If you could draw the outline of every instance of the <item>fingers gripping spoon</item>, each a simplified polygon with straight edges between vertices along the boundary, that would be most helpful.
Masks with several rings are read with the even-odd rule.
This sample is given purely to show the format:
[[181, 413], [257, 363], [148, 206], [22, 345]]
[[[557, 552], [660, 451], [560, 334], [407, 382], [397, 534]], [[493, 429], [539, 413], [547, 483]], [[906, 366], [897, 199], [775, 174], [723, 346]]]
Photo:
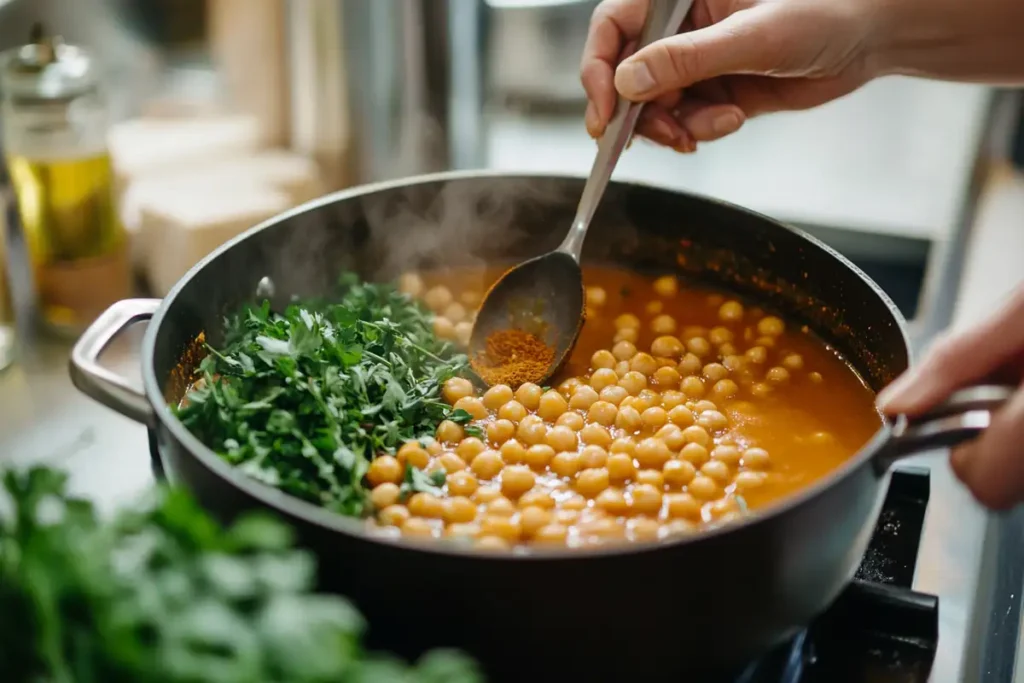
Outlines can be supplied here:
[[[644, 103], [634, 103], [620, 97], [613, 115], [598, 145], [598, 151], [582, 194], [572, 226], [561, 245], [554, 251], [527, 261], [509, 270], [492, 286], [481, 305], [469, 344], [470, 358], [477, 358], [486, 353], [487, 339], [495, 332], [512, 329], [524, 330], [538, 337], [554, 350], [554, 358], [548, 367], [528, 380], [541, 385], [555, 373], [569, 356], [579, 336], [585, 317], [585, 300], [580, 261], [583, 244], [592, 218], [603, 196], [618, 159], [632, 137]], [[638, 48], [677, 33], [694, 0], [651, 0]]]

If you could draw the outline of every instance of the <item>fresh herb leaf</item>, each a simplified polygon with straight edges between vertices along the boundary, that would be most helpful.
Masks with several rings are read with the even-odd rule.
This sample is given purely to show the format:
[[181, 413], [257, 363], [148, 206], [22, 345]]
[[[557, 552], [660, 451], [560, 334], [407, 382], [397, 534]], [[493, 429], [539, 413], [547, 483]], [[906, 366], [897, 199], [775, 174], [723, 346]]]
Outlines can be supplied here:
[[477, 425], [466, 425], [464, 428], [464, 432], [469, 436], [475, 437], [479, 439], [483, 439], [485, 437], [485, 433], [483, 428]]
[[448, 418], [465, 425], [472, 417], [463, 410], [454, 411], [440, 398], [444, 381], [466, 370], [467, 359], [433, 334], [432, 315], [417, 302], [389, 285], [360, 283], [352, 273], [341, 277], [342, 290], [336, 302], [296, 301], [279, 314], [271, 311], [268, 302], [245, 308], [225, 321], [223, 344], [209, 350], [199, 369], [200, 379], [175, 413], [192, 433], [226, 460], [256, 479], [294, 495], [346, 515], [361, 516], [371, 511], [363, 479], [372, 459], [384, 453], [393, 453], [403, 442], [432, 436], [439, 422]]
[[468, 423], [473, 419], [471, 414], [467, 411], [461, 408], [452, 411], [449, 416], [448, 419], [458, 424], [463, 425]]
[[[403, 500], [414, 493], [429, 493], [440, 496], [443, 493], [440, 487], [444, 482], [443, 476], [439, 484], [435, 473], [428, 474], [419, 469], [407, 464], [402, 484], [400, 488], [400, 495]], [[437, 471], [443, 475], [443, 471]]]

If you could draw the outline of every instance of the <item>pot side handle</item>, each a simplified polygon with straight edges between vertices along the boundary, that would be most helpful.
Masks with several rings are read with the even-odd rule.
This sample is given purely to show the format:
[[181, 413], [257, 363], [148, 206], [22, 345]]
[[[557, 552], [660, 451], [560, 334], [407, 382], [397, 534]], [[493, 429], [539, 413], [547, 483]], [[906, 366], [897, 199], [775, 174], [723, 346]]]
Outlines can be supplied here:
[[124, 377], [100, 365], [99, 358], [105, 348], [128, 327], [134, 323], [151, 319], [161, 303], [160, 299], [126, 299], [113, 304], [97, 318], [81, 336], [72, 349], [69, 364], [69, 373], [73, 384], [83, 393], [111, 409], [147, 426], [154, 426], [155, 414], [152, 406], [142, 391], [130, 385]]
[[896, 461], [904, 457], [932, 450], [952, 447], [976, 438], [991, 424], [993, 416], [1017, 391], [1017, 387], [1000, 385], [979, 385], [960, 390], [954, 393], [945, 401], [926, 413], [912, 418], [901, 416], [897, 421], [889, 438], [878, 452], [876, 460], [881, 470], [886, 470]]

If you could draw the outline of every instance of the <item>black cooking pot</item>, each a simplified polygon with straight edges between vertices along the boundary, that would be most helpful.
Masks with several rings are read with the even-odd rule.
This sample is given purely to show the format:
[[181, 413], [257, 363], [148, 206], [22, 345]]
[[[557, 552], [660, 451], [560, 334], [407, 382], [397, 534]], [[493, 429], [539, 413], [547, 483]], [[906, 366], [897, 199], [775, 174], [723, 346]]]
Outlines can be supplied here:
[[[734, 671], [798, 631], [835, 599], [857, 569], [875, 523], [890, 462], [904, 454], [963, 440], [982, 430], [1008, 390], [986, 386], [962, 393], [919, 424], [886, 424], [875, 438], [828, 478], [740, 523], [679, 540], [583, 551], [536, 550], [520, 555], [481, 554], [436, 543], [385, 540], [367, 535], [360, 521], [344, 518], [255, 482], [220, 459], [178, 423], [167, 403], [181, 397], [187, 378], [179, 364], [201, 331], [216, 345], [223, 316], [266, 292], [277, 307], [293, 297], [330, 294], [342, 269], [353, 269], [370, 279], [388, 279], [406, 270], [515, 261], [555, 248], [572, 219], [583, 184], [579, 179], [476, 173], [444, 174], [359, 188], [318, 200], [270, 221], [225, 244], [190, 271], [163, 301], [140, 299], [119, 302], [98, 319], [76, 345], [71, 362], [72, 380], [86, 394], [149, 427], [168, 478], [192, 490], [205, 507], [226, 521], [245, 509], [272, 509], [296, 526], [302, 540], [320, 558], [323, 587], [351, 596], [370, 621], [372, 644], [409, 656], [436, 645], [466, 648], [484, 663], [492, 680], [627, 681], [680, 681]], [[876, 391], [907, 367], [910, 358], [904, 321], [887, 296], [850, 262], [817, 240], [762, 216], [719, 201], [645, 186], [613, 183], [590, 231], [583, 260], [652, 272], [672, 272], [736, 292], [808, 325], [842, 352]], [[100, 350], [131, 322], [150, 319], [143, 347], [143, 393], [96, 363]]]

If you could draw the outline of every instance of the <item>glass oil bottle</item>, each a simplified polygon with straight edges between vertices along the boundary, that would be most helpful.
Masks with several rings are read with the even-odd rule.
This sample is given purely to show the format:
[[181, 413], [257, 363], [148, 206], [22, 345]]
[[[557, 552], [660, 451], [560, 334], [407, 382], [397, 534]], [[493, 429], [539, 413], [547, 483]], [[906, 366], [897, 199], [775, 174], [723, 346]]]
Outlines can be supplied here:
[[18, 209], [17, 213], [31, 262], [41, 319], [48, 328], [71, 335], [78, 334], [110, 304], [130, 295], [131, 279], [127, 239], [115, 205], [113, 169], [107, 147], [108, 113], [96, 62], [86, 50], [44, 35], [40, 26], [36, 26], [30, 43], [0, 55], [0, 118], [3, 122], [2, 145]]

